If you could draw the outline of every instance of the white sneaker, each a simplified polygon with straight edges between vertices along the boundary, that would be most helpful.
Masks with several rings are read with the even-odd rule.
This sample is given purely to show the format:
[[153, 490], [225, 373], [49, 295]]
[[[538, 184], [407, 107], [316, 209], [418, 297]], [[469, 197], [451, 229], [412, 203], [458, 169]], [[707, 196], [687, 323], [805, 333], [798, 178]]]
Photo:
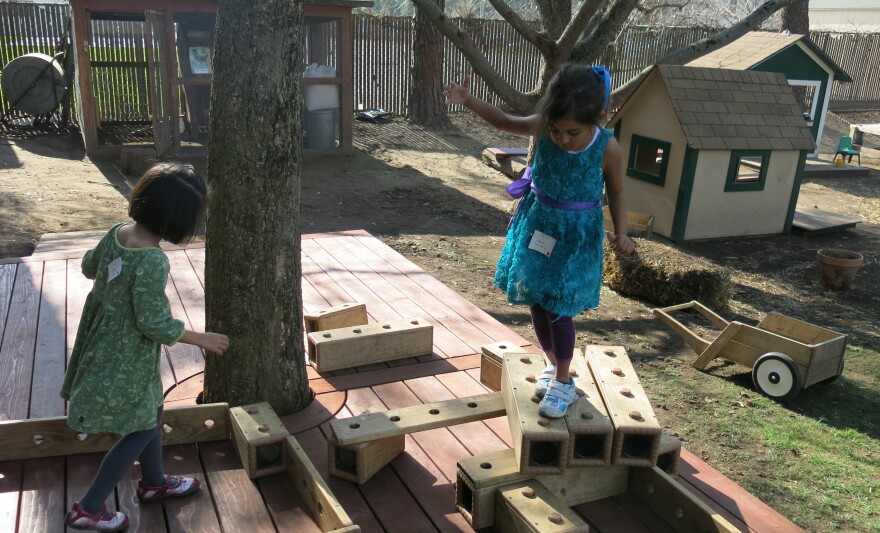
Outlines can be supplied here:
[[548, 418], [560, 418], [565, 415], [569, 405], [578, 399], [574, 378], [570, 377], [570, 383], [562, 383], [554, 379], [550, 384], [546, 394], [538, 406], [539, 414]]
[[536, 382], [535, 395], [540, 398], [544, 397], [550, 385], [550, 382], [555, 378], [556, 372], [556, 365], [549, 364], [538, 376]]

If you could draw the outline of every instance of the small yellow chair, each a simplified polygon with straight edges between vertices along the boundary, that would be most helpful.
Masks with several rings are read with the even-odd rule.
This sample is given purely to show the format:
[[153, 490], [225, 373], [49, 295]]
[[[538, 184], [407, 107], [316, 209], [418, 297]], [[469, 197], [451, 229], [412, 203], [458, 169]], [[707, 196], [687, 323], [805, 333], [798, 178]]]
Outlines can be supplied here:
[[849, 136], [842, 136], [839, 141], [835, 157], [839, 154], [845, 157], [848, 157], [847, 162], [851, 162], [852, 157], [855, 155], [860, 167], [860, 150], [853, 148], [852, 138]]

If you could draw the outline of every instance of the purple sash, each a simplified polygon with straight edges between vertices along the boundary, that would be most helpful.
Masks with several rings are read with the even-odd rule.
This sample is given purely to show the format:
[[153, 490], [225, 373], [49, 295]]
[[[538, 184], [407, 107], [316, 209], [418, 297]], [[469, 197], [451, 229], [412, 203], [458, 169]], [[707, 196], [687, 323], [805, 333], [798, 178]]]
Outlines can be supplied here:
[[523, 198], [529, 189], [534, 193], [536, 198], [542, 203], [554, 208], [573, 211], [581, 211], [595, 208], [600, 203], [596, 201], [570, 202], [562, 202], [548, 197], [542, 194], [531, 180], [532, 167], [527, 167], [522, 178], [510, 184], [506, 189], [507, 193], [515, 199]]

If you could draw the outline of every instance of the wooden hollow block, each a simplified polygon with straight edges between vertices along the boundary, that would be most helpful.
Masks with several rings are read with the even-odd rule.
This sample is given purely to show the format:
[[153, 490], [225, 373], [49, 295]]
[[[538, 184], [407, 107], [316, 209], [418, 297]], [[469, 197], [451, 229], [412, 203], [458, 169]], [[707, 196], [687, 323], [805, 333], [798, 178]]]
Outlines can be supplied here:
[[495, 492], [498, 487], [512, 483], [530, 479], [532, 475], [519, 473], [519, 465], [512, 449], [499, 451], [465, 458], [458, 461], [457, 466], [456, 495], [456, 507], [475, 530], [494, 525], [495, 509]]
[[283, 454], [283, 468], [308, 509], [313, 519], [323, 532], [338, 531], [349, 533], [360, 531], [359, 527], [354, 524], [302, 448], [293, 436], [288, 435], [284, 441]]
[[598, 386], [607, 410], [615, 429], [611, 463], [632, 466], [656, 466], [657, 457], [662, 429], [631, 362], [624, 349], [618, 346], [605, 346], [587, 345], [587, 359], [593, 376]]
[[241, 461], [250, 478], [256, 478], [284, 471], [283, 444], [289, 433], [267, 401], [254, 404], [236, 407], [229, 409], [232, 438]]
[[330, 426], [338, 444], [344, 446], [416, 432], [502, 416], [505, 412], [502, 396], [498, 391], [480, 395], [371, 413], [366, 413], [353, 417], [331, 421]]
[[382, 323], [372, 324], [327, 330], [309, 333], [309, 357], [318, 372], [323, 372], [363, 365], [431, 354], [433, 350], [433, 326], [423, 318], [411, 318]]
[[614, 428], [606, 409], [597, 385], [594, 380], [582, 352], [576, 351], [570, 366], [570, 373], [575, 382], [580, 398], [569, 406], [565, 419], [570, 436], [567, 458], [567, 467], [590, 466], [606, 466], [610, 464], [613, 444]]
[[677, 475], [682, 445], [680, 439], [662, 432], [658, 452], [657, 467], [669, 475], [673, 476]]
[[[339, 446], [332, 434], [328, 440], [328, 466], [329, 474], [358, 484], [363, 484], [384, 467], [405, 449], [405, 435], [402, 434], [347, 446]], [[370, 407], [364, 413], [378, 412], [378, 409]]]
[[495, 521], [495, 531], [524, 533], [528, 532], [541, 533], [588, 533], [589, 528], [582, 518], [565, 503], [553, 494], [541, 483], [536, 480], [530, 480], [509, 485], [499, 489], [495, 501], [496, 514]]
[[365, 304], [351, 303], [347, 303], [318, 311], [314, 313], [304, 313], [304, 319], [305, 329], [306, 333], [368, 324], [368, 318]]
[[629, 493], [653, 511], [675, 531], [718, 533], [738, 533], [740, 530], [660, 469], [655, 467], [652, 468], [630, 468], [629, 473]]
[[[456, 488], [456, 506], [461, 513], [476, 530], [494, 525], [496, 490], [500, 487], [530, 479], [532, 475], [519, 473], [519, 466], [513, 449], [499, 451], [458, 460]], [[607, 466], [601, 467], [568, 468], [562, 475], [544, 475], [533, 477], [569, 506], [573, 506], [625, 493], [627, 489], [629, 466]]]
[[514, 352], [518, 353], [524, 351], [515, 342], [507, 341], [503, 341], [481, 346], [481, 354], [480, 382], [495, 391], [500, 391], [501, 387], [501, 371], [503, 360], [503, 354], [510, 352]]
[[547, 474], [561, 474], [567, 466], [569, 435], [564, 419], [551, 419], [539, 416], [535, 393], [535, 379], [545, 365], [542, 355], [526, 353], [505, 353], [502, 368], [502, 394], [509, 424], [514, 449], [521, 473], [534, 475]]

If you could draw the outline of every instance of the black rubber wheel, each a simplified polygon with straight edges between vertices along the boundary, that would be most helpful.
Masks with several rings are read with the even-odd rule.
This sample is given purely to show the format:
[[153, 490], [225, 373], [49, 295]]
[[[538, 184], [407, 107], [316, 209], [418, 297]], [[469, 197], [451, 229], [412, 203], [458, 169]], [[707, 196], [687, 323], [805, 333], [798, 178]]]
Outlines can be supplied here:
[[778, 352], [771, 352], [760, 356], [755, 363], [752, 372], [753, 383], [758, 391], [771, 398], [784, 401], [794, 398], [802, 388], [802, 382], [799, 368], [789, 356]]

